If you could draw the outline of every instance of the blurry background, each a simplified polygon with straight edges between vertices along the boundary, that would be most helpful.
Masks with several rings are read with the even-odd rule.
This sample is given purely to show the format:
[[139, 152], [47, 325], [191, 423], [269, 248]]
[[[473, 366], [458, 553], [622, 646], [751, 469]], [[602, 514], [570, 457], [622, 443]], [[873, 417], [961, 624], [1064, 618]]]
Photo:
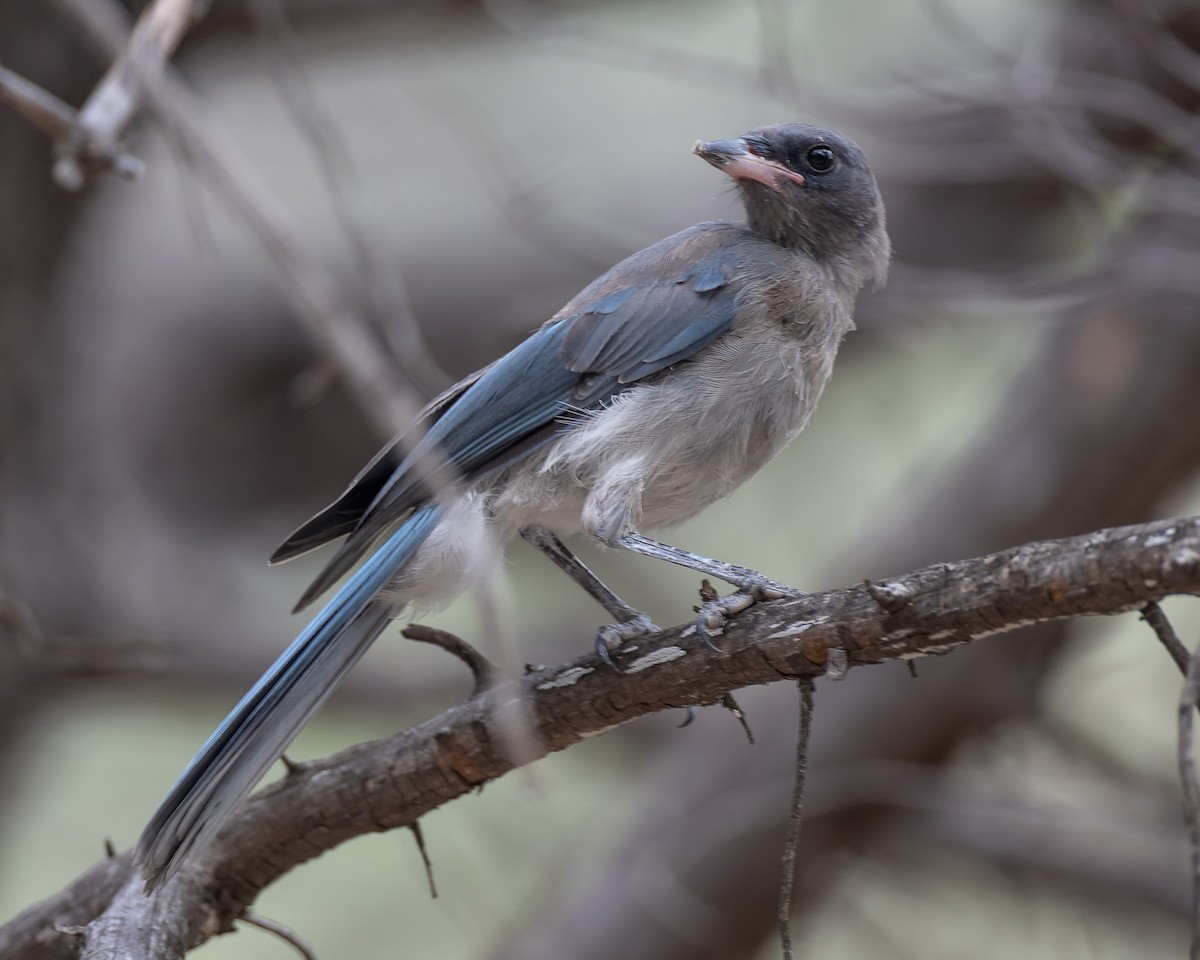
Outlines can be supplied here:
[[[411, 310], [436, 362], [417, 364], [426, 393], [504, 351], [616, 259], [696, 221], [738, 215], [721, 177], [688, 153], [694, 139], [732, 136], [763, 123], [799, 118], [843, 128], [869, 152], [883, 187], [898, 258], [888, 290], [865, 299], [831, 385], [807, 434], [743, 490], [670, 538], [813, 590], [1048, 537], [1194, 510], [1199, 499], [1200, 10], [1171, 0], [1003, 0], [592, 2], [296, 0], [287, 4], [294, 35], [263, 27], [260, 5], [218, 1], [175, 58], [213, 124], [232, 140], [402, 359], [413, 357], [394, 318]], [[268, 570], [263, 561], [294, 526], [339, 492], [378, 445], [374, 428], [308, 339], [255, 241], [146, 121], [129, 144], [149, 167], [137, 184], [104, 179], [76, 197], [52, 186], [45, 138], [3, 112], [0, 146], [0, 919], [61, 888], [113, 844], [128, 847], [184, 762], [303, 622], [286, 614], [316, 562]], [[1170, 957], [1185, 951], [1189, 889], [1172, 749], [1178, 676], [1146, 627], [1131, 617], [990, 640], [909, 671], [894, 663], [820, 685], [796, 918], [805, 956]], [[651, 718], [551, 758], [423, 820], [440, 896], [433, 902], [409, 833], [362, 838], [293, 873], [260, 898], [259, 911], [297, 929], [324, 956], [484, 958], [746, 958], [776, 956], [773, 922], [795, 726], [796, 691], [782, 684], [740, 696], [759, 742], [752, 748], [726, 711]], [[394, 731], [462, 699], [470, 678], [445, 656], [389, 635], [289, 752], [301, 759]], [[520, 543], [510, 549], [501, 622], [529, 662], [560, 662], [588, 649], [604, 614]], [[78, 105], [100, 72], [49, 4], [0, 0], [0, 62]], [[695, 575], [581, 545], [581, 553], [630, 602], [664, 624], [684, 621], [695, 598]], [[288, 947], [250, 930], [202, 947], [207, 957], [287, 957]], [[481, 629], [469, 597], [433, 621], [472, 639]], [[1189, 643], [1200, 622], [1185, 602], [1169, 609]]]

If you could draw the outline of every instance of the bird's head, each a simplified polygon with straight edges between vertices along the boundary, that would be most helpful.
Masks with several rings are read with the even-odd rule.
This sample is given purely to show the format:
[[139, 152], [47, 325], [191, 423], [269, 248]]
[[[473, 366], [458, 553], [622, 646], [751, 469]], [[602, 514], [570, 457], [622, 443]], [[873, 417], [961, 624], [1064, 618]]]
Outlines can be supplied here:
[[734, 179], [744, 204], [751, 229], [776, 243], [801, 250], [840, 271], [853, 270], [861, 283], [878, 284], [885, 278], [890, 255], [884, 209], [874, 176], [860, 147], [838, 133], [807, 124], [789, 123], [758, 128], [735, 140], [697, 141], [693, 152]]

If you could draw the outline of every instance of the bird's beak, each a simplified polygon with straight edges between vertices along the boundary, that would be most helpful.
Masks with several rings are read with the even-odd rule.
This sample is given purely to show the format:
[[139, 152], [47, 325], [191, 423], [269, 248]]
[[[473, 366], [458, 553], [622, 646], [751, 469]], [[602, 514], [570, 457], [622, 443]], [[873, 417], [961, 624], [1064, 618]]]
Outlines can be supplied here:
[[750, 151], [744, 139], [711, 141], [697, 141], [693, 149], [694, 153], [736, 180], [751, 180], [777, 190], [782, 179], [803, 186], [806, 182], [802, 175], [775, 161], [758, 156]]

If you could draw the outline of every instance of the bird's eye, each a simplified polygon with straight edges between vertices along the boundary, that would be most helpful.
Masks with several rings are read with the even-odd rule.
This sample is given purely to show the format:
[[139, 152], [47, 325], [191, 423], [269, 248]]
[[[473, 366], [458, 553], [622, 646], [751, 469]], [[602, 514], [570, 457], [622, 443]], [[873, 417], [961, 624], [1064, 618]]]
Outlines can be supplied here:
[[815, 173], [826, 173], [834, 167], [836, 158], [832, 149], [827, 146], [817, 146], [810, 149], [805, 157], [808, 165]]

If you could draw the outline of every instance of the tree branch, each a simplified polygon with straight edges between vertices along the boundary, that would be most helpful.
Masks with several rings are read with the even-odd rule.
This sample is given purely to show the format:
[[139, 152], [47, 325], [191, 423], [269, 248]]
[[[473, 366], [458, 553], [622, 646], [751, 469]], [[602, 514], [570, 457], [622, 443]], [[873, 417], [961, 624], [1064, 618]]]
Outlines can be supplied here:
[[[378, 339], [357, 313], [339, 285], [321, 263], [277, 199], [259, 187], [234, 145], [205, 124], [199, 103], [166, 64], [148, 67], [136, 56], [124, 60], [140, 90], [144, 105], [153, 111], [171, 142], [183, 153], [253, 235], [286, 282], [284, 290], [291, 295], [300, 321], [340, 375], [362, 410], [384, 438], [417, 422], [424, 402], [395, 370], [379, 346]], [[104, 57], [122, 58], [133, 43], [120, 7], [112, 0], [53, 0], [82, 38]], [[423, 453], [415, 464], [433, 491], [448, 487], [454, 478], [438, 457]]]
[[82, 186], [87, 174], [109, 170], [128, 178], [135, 178], [143, 172], [143, 163], [125, 151], [115, 137], [104, 141], [92, 140], [80, 134], [80, 114], [69, 105], [41, 87], [0, 65], [0, 103], [7, 106], [52, 138], [55, 144], [56, 161], [54, 171], [56, 181], [67, 189], [77, 190]]
[[[389, 739], [356, 746], [327, 759], [304, 765], [250, 799], [201, 856], [154, 897], [144, 898], [126, 856], [108, 862], [106, 871], [91, 870], [55, 899], [34, 906], [0, 930], [0, 955], [27, 960], [55, 957], [173, 957], [231, 927], [265, 887], [292, 868], [353, 837], [409, 825], [433, 809], [508, 772], [515, 764], [497, 733], [494, 707], [524, 698], [541, 756], [655, 711], [718, 702], [740, 687], [822, 674], [835, 653], [852, 667], [945, 653], [979, 638], [1042, 622], [1132, 611], [1172, 594], [1200, 595], [1200, 516], [1100, 531], [1080, 537], [1033, 543], [976, 559], [932, 565], [890, 580], [760, 604], [732, 619], [722, 639], [725, 650], [713, 653], [697, 642], [692, 623], [623, 646], [615, 655], [622, 673], [604, 669], [594, 654], [499, 685], [436, 717]], [[100, 914], [100, 904], [116, 891], [113, 902]], [[89, 924], [82, 936], [70, 927]]]
[[203, 16], [208, 6], [207, 0], [155, 0], [143, 12], [131, 34], [127, 45], [88, 98], [75, 119], [69, 139], [57, 143], [54, 179], [63, 188], [75, 191], [81, 189], [89, 171], [97, 170], [96, 158], [117, 158], [112, 164], [118, 172], [140, 174], [140, 162], [133, 168], [121, 163], [120, 139], [138, 112], [142, 102], [144, 77], [158, 74], [191, 25]]

